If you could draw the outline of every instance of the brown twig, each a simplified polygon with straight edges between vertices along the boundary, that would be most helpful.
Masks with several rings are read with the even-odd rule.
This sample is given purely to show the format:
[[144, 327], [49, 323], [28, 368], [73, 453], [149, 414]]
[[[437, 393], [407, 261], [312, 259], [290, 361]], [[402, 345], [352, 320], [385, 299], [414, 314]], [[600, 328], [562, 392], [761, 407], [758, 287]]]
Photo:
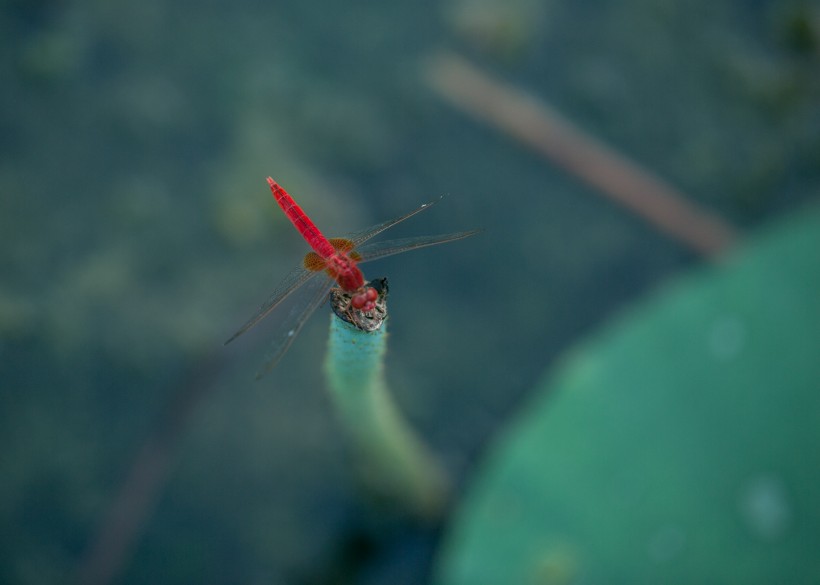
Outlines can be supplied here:
[[78, 567], [76, 581], [81, 585], [104, 585], [115, 582], [129, 562], [145, 526], [153, 514], [174, 464], [178, 445], [196, 408], [212, 389], [218, 373], [222, 368], [226, 359], [223, 352], [202, 357], [194, 366], [191, 374], [176, 390], [175, 395], [166, 408], [163, 419], [154, 432], [146, 438], [101, 523]]
[[435, 90], [458, 108], [518, 139], [612, 199], [648, 221], [657, 228], [701, 254], [714, 255], [731, 245], [736, 238], [735, 230], [724, 221], [694, 203], [683, 194], [660, 179], [573, 125], [547, 104], [520, 90], [492, 79], [465, 60], [453, 54], [440, 54], [431, 61], [427, 69], [429, 83]]

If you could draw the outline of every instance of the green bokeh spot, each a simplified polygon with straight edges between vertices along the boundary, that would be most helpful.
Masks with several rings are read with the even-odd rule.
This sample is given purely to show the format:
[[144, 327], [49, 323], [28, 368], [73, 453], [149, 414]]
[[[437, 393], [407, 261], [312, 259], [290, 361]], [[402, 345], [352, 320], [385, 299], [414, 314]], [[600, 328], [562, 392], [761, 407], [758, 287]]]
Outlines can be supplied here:
[[567, 357], [563, 365], [543, 382], [538, 396], [492, 452], [451, 528], [438, 564], [436, 582], [442, 585], [522, 584], [571, 584], [820, 583], [820, 214], [815, 211], [790, 220], [721, 263], [659, 293]]

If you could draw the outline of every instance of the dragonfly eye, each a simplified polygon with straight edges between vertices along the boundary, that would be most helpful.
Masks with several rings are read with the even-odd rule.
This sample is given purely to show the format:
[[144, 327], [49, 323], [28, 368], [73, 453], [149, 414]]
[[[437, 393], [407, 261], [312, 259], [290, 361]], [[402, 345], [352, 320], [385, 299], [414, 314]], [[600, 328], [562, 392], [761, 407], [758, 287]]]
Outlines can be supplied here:
[[366, 305], [368, 301], [366, 293], [357, 293], [351, 297], [350, 305], [356, 309], [360, 310]]

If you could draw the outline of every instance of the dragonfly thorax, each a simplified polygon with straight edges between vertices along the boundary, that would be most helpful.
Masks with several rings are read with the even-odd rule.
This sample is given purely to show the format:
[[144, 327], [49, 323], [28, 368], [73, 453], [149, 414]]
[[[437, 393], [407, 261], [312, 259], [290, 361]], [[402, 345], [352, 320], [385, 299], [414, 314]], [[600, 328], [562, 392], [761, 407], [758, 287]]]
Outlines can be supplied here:
[[338, 252], [326, 260], [326, 271], [338, 284], [341, 289], [348, 293], [354, 293], [351, 297], [351, 307], [364, 312], [372, 311], [375, 307], [375, 302], [378, 297], [377, 291], [373, 288], [365, 285], [363, 274], [356, 264], [356, 259], [349, 256], [343, 250]]
[[333, 254], [325, 259], [315, 252], [308, 252], [303, 261], [303, 266], [310, 271], [325, 271], [329, 277], [336, 281], [340, 288], [348, 292], [354, 292], [363, 287], [364, 279], [362, 272], [356, 265], [358, 259], [354, 252], [349, 255], [344, 251], [338, 250]]
[[329, 275], [338, 283], [339, 287], [346, 291], [352, 292], [356, 291], [364, 286], [364, 278], [362, 272], [356, 265], [355, 261], [344, 254], [338, 253], [327, 259], [326, 269]]

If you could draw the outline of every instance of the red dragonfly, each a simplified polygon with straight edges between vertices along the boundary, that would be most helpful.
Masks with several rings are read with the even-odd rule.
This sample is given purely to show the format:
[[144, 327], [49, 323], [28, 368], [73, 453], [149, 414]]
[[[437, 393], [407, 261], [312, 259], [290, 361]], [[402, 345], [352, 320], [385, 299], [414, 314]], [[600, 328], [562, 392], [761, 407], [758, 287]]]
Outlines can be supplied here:
[[[408, 213], [391, 220], [380, 223], [344, 238], [326, 238], [289, 194], [269, 176], [268, 181], [274, 198], [288, 218], [312, 249], [304, 258], [302, 266], [290, 272], [261, 307], [237, 332], [226, 341], [226, 345], [253, 327], [269, 314], [296, 290], [304, 285], [307, 291], [280, 326], [281, 333], [275, 342], [257, 379], [272, 369], [287, 351], [310, 316], [327, 298], [334, 284], [350, 296], [350, 306], [366, 314], [373, 310], [379, 293], [365, 281], [358, 264], [416, 249], [462, 239], [477, 234], [480, 230], [465, 231], [439, 235], [404, 238], [363, 245], [372, 238], [391, 227], [429, 208], [439, 201], [428, 202]], [[330, 278], [315, 278], [323, 271]]]

